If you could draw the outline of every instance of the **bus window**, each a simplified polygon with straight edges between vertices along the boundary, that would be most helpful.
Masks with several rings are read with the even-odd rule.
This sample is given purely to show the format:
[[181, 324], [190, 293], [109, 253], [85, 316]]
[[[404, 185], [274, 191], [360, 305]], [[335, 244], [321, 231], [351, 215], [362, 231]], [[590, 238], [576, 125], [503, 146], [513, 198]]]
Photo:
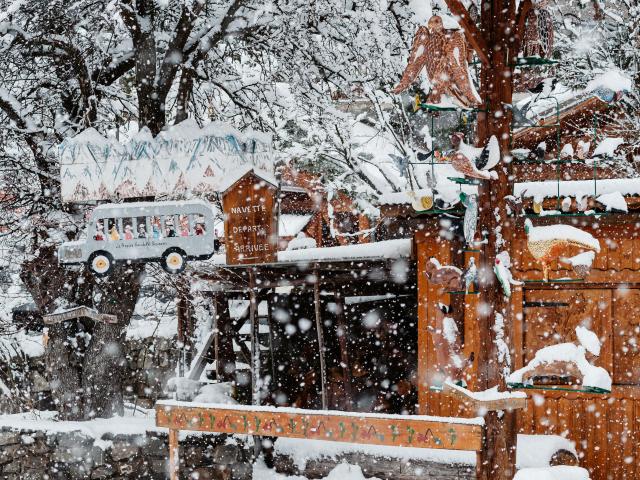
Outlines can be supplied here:
[[165, 236], [168, 237], [176, 237], [176, 231], [175, 220], [172, 215], [167, 215], [164, 222], [165, 228]]
[[138, 217], [136, 218], [137, 228], [136, 233], [136, 237], [142, 239], [147, 238], [147, 221], [146, 217]]
[[124, 218], [122, 221], [123, 224], [124, 240], [131, 240], [134, 238], [133, 229], [133, 219], [131, 218]]
[[197, 215], [199, 216], [194, 216], [195, 218], [195, 226], [194, 231], [195, 235], [204, 235], [206, 231], [205, 226], [205, 220], [203, 216], [201, 215]]
[[189, 215], [185, 215], [183, 214], [179, 216], [179, 233], [181, 237], [185, 237], [190, 236], [190, 224]]
[[158, 239], [162, 238], [162, 232], [161, 221], [160, 217], [156, 216], [152, 217], [151, 216], [152, 238], [154, 239]]
[[105, 240], [104, 229], [104, 222], [101, 220], [97, 220], [95, 228], [94, 236], [94, 240], [99, 241], [103, 241]]
[[108, 237], [110, 241], [116, 241], [120, 240], [120, 232], [119, 232], [117, 224], [116, 219], [107, 219], [108, 231]]

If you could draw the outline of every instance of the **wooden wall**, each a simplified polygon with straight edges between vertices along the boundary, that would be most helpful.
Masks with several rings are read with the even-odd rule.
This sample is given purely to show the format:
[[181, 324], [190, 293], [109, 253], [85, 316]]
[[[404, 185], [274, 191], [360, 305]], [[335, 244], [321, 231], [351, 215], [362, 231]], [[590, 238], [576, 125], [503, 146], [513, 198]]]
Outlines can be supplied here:
[[[515, 310], [512, 345], [513, 369], [521, 368], [543, 346], [576, 340], [575, 326], [585, 325], [598, 334], [602, 343], [602, 351], [594, 363], [607, 369], [611, 374], [614, 382], [613, 391], [608, 395], [542, 390], [531, 390], [529, 407], [518, 415], [518, 432], [530, 434], [558, 434], [575, 441], [581, 465], [590, 470], [592, 480], [627, 479], [640, 479], [640, 238], [635, 223], [617, 224], [615, 218], [584, 219], [576, 226], [591, 232], [601, 242], [601, 252], [597, 255], [592, 271], [583, 279], [557, 262], [552, 266], [551, 279], [574, 279], [569, 282], [543, 283], [541, 268], [527, 250], [526, 239], [521, 230], [512, 242], [512, 257], [515, 278], [529, 280], [520, 288], [515, 288], [512, 297], [512, 305]], [[416, 238], [418, 259], [419, 323], [419, 348], [427, 363], [421, 367], [420, 412], [426, 414], [452, 416], [475, 414], [463, 411], [458, 402], [433, 391], [422, 392], [424, 385], [429, 386], [433, 373], [438, 368], [427, 328], [434, 320], [433, 310], [438, 302], [449, 303], [452, 295], [444, 294], [426, 280], [421, 268], [431, 254], [446, 264], [451, 258], [451, 243], [425, 234], [417, 234]], [[474, 313], [477, 302], [477, 295], [463, 295], [466, 308], [464, 326], [466, 353], [474, 350]], [[547, 222], [559, 223], [558, 219], [547, 219]]]

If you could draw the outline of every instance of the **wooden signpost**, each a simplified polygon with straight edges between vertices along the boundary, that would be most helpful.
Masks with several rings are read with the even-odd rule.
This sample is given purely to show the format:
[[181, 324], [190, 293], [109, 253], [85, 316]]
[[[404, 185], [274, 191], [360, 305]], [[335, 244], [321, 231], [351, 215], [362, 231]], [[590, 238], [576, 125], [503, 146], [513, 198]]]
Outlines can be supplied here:
[[223, 211], [225, 218], [226, 261], [227, 265], [244, 265], [274, 263], [277, 259], [278, 224], [277, 217], [277, 199], [278, 187], [274, 180], [261, 175], [252, 169], [236, 181], [222, 193]]
[[409, 416], [318, 411], [287, 408], [265, 407], [251, 407], [239, 405], [227, 405], [195, 406], [187, 402], [161, 401], [156, 404], [156, 425], [169, 428], [170, 467], [171, 479], [177, 480], [179, 463], [178, 456], [178, 431], [185, 430], [322, 440], [363, 444], [457, 450], [481, 451], [483, 443], [483, 420], [478, 418], [462, 419], [415, 416]]

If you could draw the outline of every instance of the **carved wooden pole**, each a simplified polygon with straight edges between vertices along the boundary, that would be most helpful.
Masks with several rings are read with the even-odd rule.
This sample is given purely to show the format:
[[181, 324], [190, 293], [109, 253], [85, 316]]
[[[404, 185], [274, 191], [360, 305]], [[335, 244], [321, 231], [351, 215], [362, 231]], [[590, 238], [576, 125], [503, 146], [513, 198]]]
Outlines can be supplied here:
[[323, 411], [328, 409], [327, 387], [327, 376], [325, 360], [325, 351], [322, 318], [321, 317], [320, 290], [319, 284], [320, 280], [319, 272], [316, 267], [313, 272], [315, 277], [314, 288], [314, 306], [318, 345], [320, 365], [321, 395], [322, 407]]
[[[479, 306], [477, 314], [479, 337], [479, 346], [476, 358], [478, 363], [478, 388], [485, 389], [498, 385], [502, 391], [505, 387], [505, 373], [511, 368], [509, 355], [501, 355], [497, 348], [511, 350], [513, 320], [510, 315], [509, 300], [505, 297], [493, 271], [496, 255], [503, 250], [510, 250], [509, 242], [514, 225], [507, 215], [505, 197], [512, 192], [513, 185], [510, 164], [503, 161], [496, 167], [498, 179], [481, 182], [478, 193], [479, 217], [478, 225], [488, 241], [482, 244], [479, 273]], [[482, 0], [480, 25], [474, 24], [465, 8], [459, 0], [446, 0], [451, 12], [458, 16], [467, 38], [477, 51], [482, 62], [480, 78], [480, 95], [483, 100], [485, 111], [479, 112], [477, 128], [477, 144], [484, 146], [491, 136], [495, 135], [500, 145], [503, 160], [509, 151], [511, 115], [504, 105], [512, 103], [513, 77], [513, 63], [519, 49], [523, 10], [530, 8], [530, 0], [521, 3], [519, 15], [516, 14], [516, 0]], [[478, 457], [477, 474], [480, 479], [511, 480], [515, 473], [516, 421], [514, 412], [501, 412], [491, 411], [485, 415], [486, 429], [485, 443]]]

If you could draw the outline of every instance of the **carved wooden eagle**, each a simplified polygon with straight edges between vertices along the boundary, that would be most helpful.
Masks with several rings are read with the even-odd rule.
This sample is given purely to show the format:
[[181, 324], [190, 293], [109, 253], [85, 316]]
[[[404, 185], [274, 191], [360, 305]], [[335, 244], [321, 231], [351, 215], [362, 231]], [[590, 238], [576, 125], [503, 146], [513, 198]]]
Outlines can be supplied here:
[[427, 100], [430, 104], [440, 104], [442, 94], [447, 95], [464, 108], [480, 105], [481, 101], [471, 81], [468, 65], [468, 51], [466, 42], [463, 32], [458, 30], [451, 31], [444, 28], [442, 18], [436, 15], [430, 18], [426, 27], [421, 25], [415, 34], [411, 51], [406, 68], [398, 85], [394, 88], [393, 93], [400, 93], [408, 89], [425, 67], [432, 87]]

